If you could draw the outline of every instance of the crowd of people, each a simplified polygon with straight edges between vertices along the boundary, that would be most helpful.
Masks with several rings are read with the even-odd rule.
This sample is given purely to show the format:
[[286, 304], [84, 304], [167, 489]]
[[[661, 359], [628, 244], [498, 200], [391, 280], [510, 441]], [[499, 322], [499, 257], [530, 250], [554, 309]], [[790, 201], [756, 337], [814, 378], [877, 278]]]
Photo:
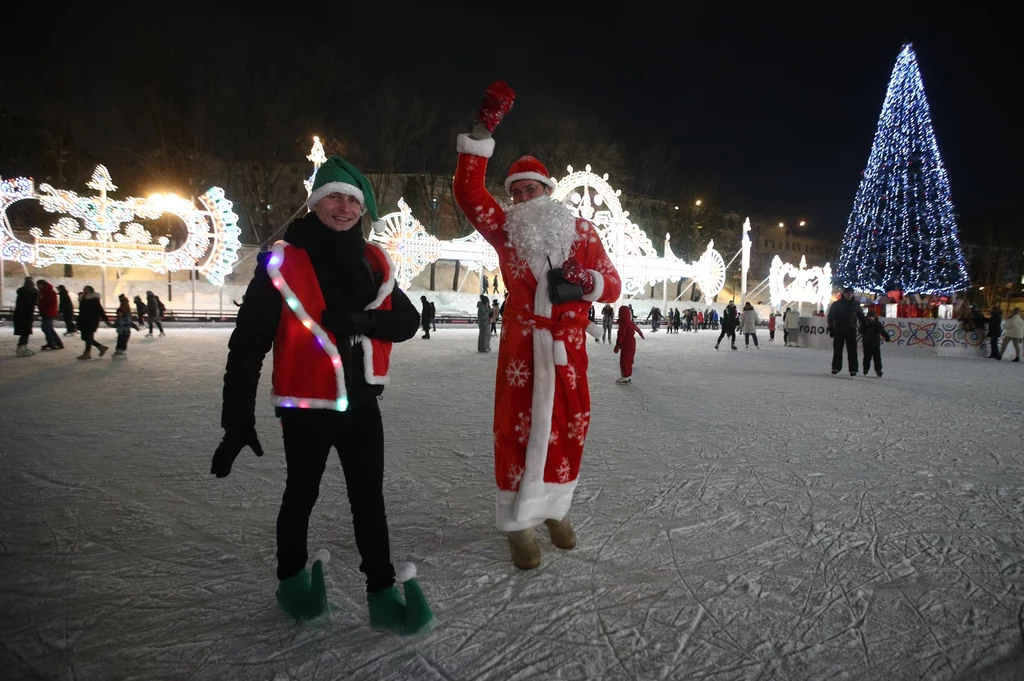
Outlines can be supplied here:
[[19, 357], [31, 357], [37, 353], [28, 346], [33, 330], [37, 308], [41, 321], [40, 325], [45, 341], [41, 351], [65, 350], [64, 342], [53, 327], [59, 315], [65, 325], [64, 338], [79, 336], [85, 345], [83, 353], [76, 359], [87, 360], [92, 359], [92, 349], [97, 348], [99, 358], [108, 353], [109, 347], [98, 342], [94, 337], [101, 322], [116, 330], [117, 340], [112, 359], [127, 359], [127, 345], [133, 329], [140, 330], [148, 320], [150, 337], [154, 336], [154, 325], [159, 331], [159, 336], [165, 336], [162, 321], [166, 309], [162, 301], [151, 291], [146, 292], [147, 300], [143, 301], [139, 295], [134, 297], [135, 311], [126, 294], [120, 294], [112, 322], [104, 309], [99, 295], [92, 286], [86, 286], [77, 294], [78, 314], [65, 285], [52, 286], [48, 281], [27, 276], [17, 291], [13, 317], [14, 333], [18, 338], [15, 354]]

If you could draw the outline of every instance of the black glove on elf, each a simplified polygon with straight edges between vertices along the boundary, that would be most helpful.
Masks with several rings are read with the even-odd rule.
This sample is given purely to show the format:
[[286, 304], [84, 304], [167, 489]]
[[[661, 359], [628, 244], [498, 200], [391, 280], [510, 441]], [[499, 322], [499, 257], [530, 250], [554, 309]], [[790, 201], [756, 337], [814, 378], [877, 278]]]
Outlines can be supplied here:
[[224, 436], [214, 455], [211, 468], [211, 474], [215, 474], [219, 479], [229, 475], [234, 461], [245, 446], [250, 446], [257, 457], [262, 457], [264, 453], [256, 432], [255, 428], [251, 426], [226, 429]]

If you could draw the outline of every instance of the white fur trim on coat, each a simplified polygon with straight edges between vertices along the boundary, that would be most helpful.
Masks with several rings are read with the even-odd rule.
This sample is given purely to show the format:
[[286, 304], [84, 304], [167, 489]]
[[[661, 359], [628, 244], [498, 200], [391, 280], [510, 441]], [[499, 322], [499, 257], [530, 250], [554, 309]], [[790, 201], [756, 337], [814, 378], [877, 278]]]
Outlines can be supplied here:
[[330, 182], [312, 191], [306, 202], [309, 209], [313, 210], [317, 203], [326, 196], [333, 193], [348, 195], [357, 199], [365, 212], [365, 198], [361, 189], [352, 184], [341, 182]]
[[[363, 309], [367, 310], [377, 309], [390, 294], [394, 293], [396, 269], [386, 249], [375, 242], [367, 242], [367, 244], [379, 250], [383, 255], [388, 267], [388, 277], [379, 288], [377, 297]], [[369, 385], [389, 385], [389, 375], [376, 376], [373, 371], [374, 348], [371, 339], [361, 335], [353, 338], [363, 346], [364, 372], [364, 377]]]
[[[500, 532], [510, 532], [532, 528], [542, 523], [545, 519], [560, 520], [568, 514], [578, 480], [574, 480], [564, 484], [544, 482], [539, 489], [539, 493], [525, 501], [521, 498], [521, 493], [499, 489], [496, 493], [496, 506], [497, 526]], [[526, 513], [525, 520], [518, 520], [521, 508]]]
[[505, 191], [511, 193], [511, 184], [520, 180], [531, 179], [535, 180], [547, 186], [553, 190], [556, 186], [556, 182], [551, 178], [535, 172], [526, 172], [522, 173], [515, 173], [508, 176], [505, 181]]
[[584, 294], [582, 299], [589, 302], [593, 302], [598, 301], [603, 293], [604, 287], [604, 279], [603, 275], [595, 270], [586, 270], [594, 277], [594, 290], [587, 294]]
[[457, 138], [457, 151], [461, 154], [467, 154], [486, 158], [490, 158], [494, 152], [495, 143], [493, 138], [483, 139], [474, 139], [468, 134], [460, 134]]

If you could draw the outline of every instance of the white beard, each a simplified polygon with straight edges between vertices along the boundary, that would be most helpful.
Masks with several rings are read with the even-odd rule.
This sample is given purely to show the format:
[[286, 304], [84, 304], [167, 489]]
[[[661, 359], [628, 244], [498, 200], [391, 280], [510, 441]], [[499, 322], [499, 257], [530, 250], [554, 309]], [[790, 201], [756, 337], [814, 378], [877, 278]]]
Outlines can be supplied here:
[[573, 245], [580, 237], [576, 228], [576, 217], [560, 202], [544, 197], [540, 197], [512, 206], [506, 211], [505, 230], [512, 245], [535, 273], [545, 268], [547, 259], [551, 255], [553, 267], [558, 267], [569, 255]]

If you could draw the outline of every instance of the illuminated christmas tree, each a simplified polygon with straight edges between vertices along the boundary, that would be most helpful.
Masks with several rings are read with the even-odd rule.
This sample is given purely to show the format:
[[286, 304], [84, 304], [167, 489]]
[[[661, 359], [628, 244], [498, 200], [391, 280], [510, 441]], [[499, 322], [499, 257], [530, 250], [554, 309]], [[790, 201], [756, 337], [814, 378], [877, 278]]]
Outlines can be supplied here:
[[891, 76], [866, 169], [859, 187], [844, 236], [834, 280], [839, 285], [879, 293], [897, 290], [906, 293], [939, 294], [966, 289], [970, 284], [959, 240], [947, 173], [942, 163], [916, 58], [911, 46], [907, 44], [900, 53]]

